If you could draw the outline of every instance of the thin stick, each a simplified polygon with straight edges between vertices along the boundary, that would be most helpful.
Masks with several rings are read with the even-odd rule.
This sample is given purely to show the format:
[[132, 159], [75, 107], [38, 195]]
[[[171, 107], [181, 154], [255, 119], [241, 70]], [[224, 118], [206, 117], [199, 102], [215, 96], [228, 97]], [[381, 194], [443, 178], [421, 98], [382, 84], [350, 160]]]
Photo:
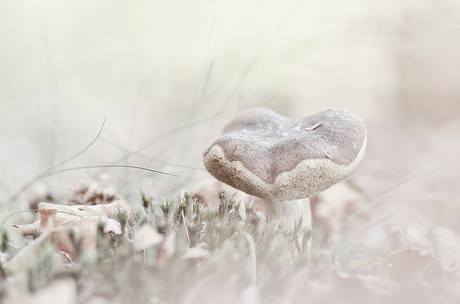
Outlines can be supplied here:
[[28, 210], [24, 210], [15, 212], [10, 214], [2, 221], [0, 225], [0, 229], [3, 228], [4, 223], [11, 217], [17, 214], [23, 213], [25, 212], [38, 211], [38, 209], [30, 209]]
[[89, 144], [84, 148], [72, 156], [52, 166], [46, 170], [44, 171], [47, 172], [51, 171], [54, 169], [76, 158], [82, 154], [92, 146], [100, 136], [106, 122], [107, 117], [104, 117], [104, 119], [101, 127], [97, 135], [90, 144]]
[[130, 156], [143, 150], [155, 143], [168, 136], [175, 133], [188, 128], [195, 125], [206, 121], [214, 118], [218, 116], [223, 114], [223, 110], [221, 112], [197, 121], [191, 123], [178, 128], [153, 138], [140, 147], [133, 152], [132, 153], [120, 158], [112, 163], [112, 164], [116, 164], [121, 162], [130, 157]]
[[236, 84], [222, 108], [223, 112], [237, 91], [239, 87], [243, 84], [244, 81], [247, 76], [260, 60], [264, 54], [279, 37], [289, 23], [293, 20], [295, 15], [299, 12], [301, 8], [307, 1], [300, 1], [292, 10], [288, 12], [288, 13], [285, 17], [269, 37], [266, 42], [257, 54], [253, 59], [248, 65], [238, 79]]
[[21, 194], [32, 185], [37, 181], [45, 177], [53, 174], [53, 169], [62, 165], [65, 163], [70, 161], [81, 155], [83, 153], [90, 147], [94, 144], [101, 134], [106, 121], [106, 117], [105, 117], [102, 125], [97, 135], [91, 142], [91, 143], [81, 150], [72, 156], [50, 167], [30, 181], [24, 186], [12, 195], [6, 203], [8, 204], [9, 203], [16, 200], [20, 194]]

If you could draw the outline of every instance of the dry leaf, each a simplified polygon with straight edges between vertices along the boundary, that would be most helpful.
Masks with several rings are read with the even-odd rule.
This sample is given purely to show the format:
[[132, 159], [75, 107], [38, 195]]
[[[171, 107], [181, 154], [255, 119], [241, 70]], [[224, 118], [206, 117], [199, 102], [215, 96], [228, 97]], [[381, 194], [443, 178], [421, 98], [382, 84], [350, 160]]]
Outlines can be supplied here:
[[121, 210], [127, 214], [127, 223], [132, 226], [134, 222], [134, 214], [128, 203], [124, 199], [120, 199], [108, 205], [85, 206], [80, 205], [74, 206], [67, 206], [45, 203], [40, 203], [38, 212], [34, 223], [26, 225], [13, 225], [20, 229], [23, 236], [34, 235], [32, 234], [37, 233], [41, 236], [45, 234], [49, 236], [50, 241], [55, 245], [58, 251], [62, 253], [72, 261], [77, 260], [78, 254], [96, 248], [97, 244], [97, 236], [98, 226], [101, 222], [104, 226], [104, 233], [117, 235], [122, 234], [121, 226], [119, 222], [109, 217], [115, 217], [119, 216]]
[[395, 250], [389, 253], [382, 261], [379, 270], [380, 277], [400, 284], [403, 288], [410, 287], [415, 281], [424, 282], [436, 287], [442, 286], [443, 274], [444, 276], [443, 270], [437, 258], [429, 251], [416, 248], [417, 249], [403, 250]]
[[154, 229], [148, 225], [144, 223], [136, 232], [133, 242], [133, 246], [136, 251], [141, 251], [158, 244], [162, 242], [164, 238], [163, 236]]
[[9, 274], [16, 273], [25, 269], [29, 266], [30, 262], [30, 256], [37, 256], [42, 249], [42, 245], [46, 242], [51, 234], [51, 231], [47, 230], [43, 234], [18, 252], [4, 267], [5, 271]]
[[[40, 236], [48, 232], [50, 241], [55, 245], [57, 250], [70, 258], [71, 261], [76, 261], [78, 258], [78, 252], [82, 253], [97, 247], [97, 231], [99, 223], [104, 223], [104, 233], [122, 234], [120, 222], [106, 217], [102, 218], [95, 216], [88, 216], [80, 217], [67, 215], [63, 215], [55, 209], [40, 209], [39, 212], [41, 218], [40, 227], [38, 230]], [[71, 238], [69, 231], [72, 231], [74, 239]], [[74, 245], [78, 243], [78, 248]]]
[[[46, 203], [41, 202], [38, 206], [39, 210], [33, 224], [23, 225], [13, 225], [20, 229], [23, 236], [27, 236], [32, 235], [40, 229], [41, 217], [40, 210], [57, 210], [59, 217], [54, 219], [56, 221], [66, 221], [75, 217], [81, 218], [87, 216], [94, 216], [104, 218], [113, 218], [118, 219], [120, 212], [123, 211], [127, 214], [127, 223], [130, 227], [134, 225], [135, 216], [130, 205], [123, 197], [111, 203], [92, 206], [81, 205], [69, 206]], [[60, 226], [59, 224], [55, 222], [55, 226]]]

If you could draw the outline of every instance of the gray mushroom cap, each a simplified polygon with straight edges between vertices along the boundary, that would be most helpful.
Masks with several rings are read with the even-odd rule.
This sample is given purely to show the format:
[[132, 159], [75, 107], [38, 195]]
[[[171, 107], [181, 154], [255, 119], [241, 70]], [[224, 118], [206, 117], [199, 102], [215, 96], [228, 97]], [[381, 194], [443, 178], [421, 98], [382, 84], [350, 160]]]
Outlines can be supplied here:
[[365, 153], [367, 135], [364, 120], [354, 112], [347, 109], [331, 109], [299, 120], [286, 118], [266, 108], [253, 108], [240, 113], [223, 128], [223, 136], [216, 140], [204, 153], [204, 164], [208, 171], [218, 179], [248, 194], [275, 201], [285, 201], [310, 197], [326, 189], [348, 176], [356, 169]]

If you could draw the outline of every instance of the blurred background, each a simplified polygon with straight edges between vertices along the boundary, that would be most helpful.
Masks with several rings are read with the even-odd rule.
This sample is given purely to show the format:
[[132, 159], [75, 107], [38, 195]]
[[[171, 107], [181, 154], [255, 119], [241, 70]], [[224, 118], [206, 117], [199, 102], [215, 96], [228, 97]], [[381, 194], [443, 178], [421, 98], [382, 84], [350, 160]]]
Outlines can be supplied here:
[[457, 168], [460, 146], [460, 4], [453, 0], [347, 0], [310, 1], [276, 0], [235, 1], [213, 0], [181, 1], [112, 1], [0, 0], [0, 201], [6, 202], [8, 212], [24, 209], [29, 198], [50, 192], [53, 197], [63, 196], [62, 191], [100, 171], [96, 169], [74, 170], [39, 179], [21, 193], [12, 206], [10, 198], [47, 169], [81, 151], [95, 139], [106, 117], [101, 135], [90, 148], [77, 157], [53, 169], [115, 164], [135, 165], [180, 175], [174, 177], [128, 168], [103, 169], [110, 177], [106, 182], [128, 198], [139, 199], [140, 190], [155, 197], [166, 197], [209, 176], [202, 165], [202, 152], [219, 135], [222, 127], [237, 111], [254, 106], [266, 106], [292, 118], [301, 118], [329, 108], [342, 107], [353, 109], [363, 116], [368, 126], [368, 145], [367, 154], [356, 172], [350, 178], [369, 198], [376, 198], [408, 176], [437, 170]]

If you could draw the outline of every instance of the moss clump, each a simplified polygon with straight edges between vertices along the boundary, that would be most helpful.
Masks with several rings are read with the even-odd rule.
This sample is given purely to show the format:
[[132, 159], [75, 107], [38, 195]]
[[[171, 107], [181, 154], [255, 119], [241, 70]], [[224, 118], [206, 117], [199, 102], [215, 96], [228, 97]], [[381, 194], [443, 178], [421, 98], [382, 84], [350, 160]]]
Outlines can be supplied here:
[[[71, 267], [63, 267], [61, 262], [53, 266], [54, 251], [43, 250], [37, 261], [28, 268], [27, 272], [29, 291], [37, 291], [57, 277], [72, 276], [79, 282], [92, 281], [97, 287], [91, 295], [105, 298], [112, 301], [136, 303], [180, 303], [194, 293], [200, 282], [214, 276], [219, 276], [218, 280], [227, 282], [237, 293], [254, 284], [261, 290], [271, 290], [264, 302], [268, 303], [282, 295], [283, 286], [289, 277], [308, 262], [304, 255], [306, 244], [298, 243], [306, 233], [298, 228], [286, 230], [278, 224], [264, 221], [257, 213], [253, 204], [245, 202], [237, 202], [221, 191], [218, 208], [212, 210], [198, 203], [193, 195], [186, 193], [181, 202], [165, 201], [157, 202], [142, 195], [143, 210], [137, 214], [137, 222], [128, 235], [109, 241], [103, 233], [103, 225], [99, 227], [97, 251], [82, 254], [77, 262]], [[132, 244], [132, 238], [137, 228], [146, 222], [164, 236], [164, 241], [141, 252], [134, 251]], [[122, 213], [118, 218], [123, 226], [127, 223]], [[207, 253], [202, 256], [190, 253], [194, 251]], [[7, 242], [7, 237], [3, 236], [3, 243]]]

